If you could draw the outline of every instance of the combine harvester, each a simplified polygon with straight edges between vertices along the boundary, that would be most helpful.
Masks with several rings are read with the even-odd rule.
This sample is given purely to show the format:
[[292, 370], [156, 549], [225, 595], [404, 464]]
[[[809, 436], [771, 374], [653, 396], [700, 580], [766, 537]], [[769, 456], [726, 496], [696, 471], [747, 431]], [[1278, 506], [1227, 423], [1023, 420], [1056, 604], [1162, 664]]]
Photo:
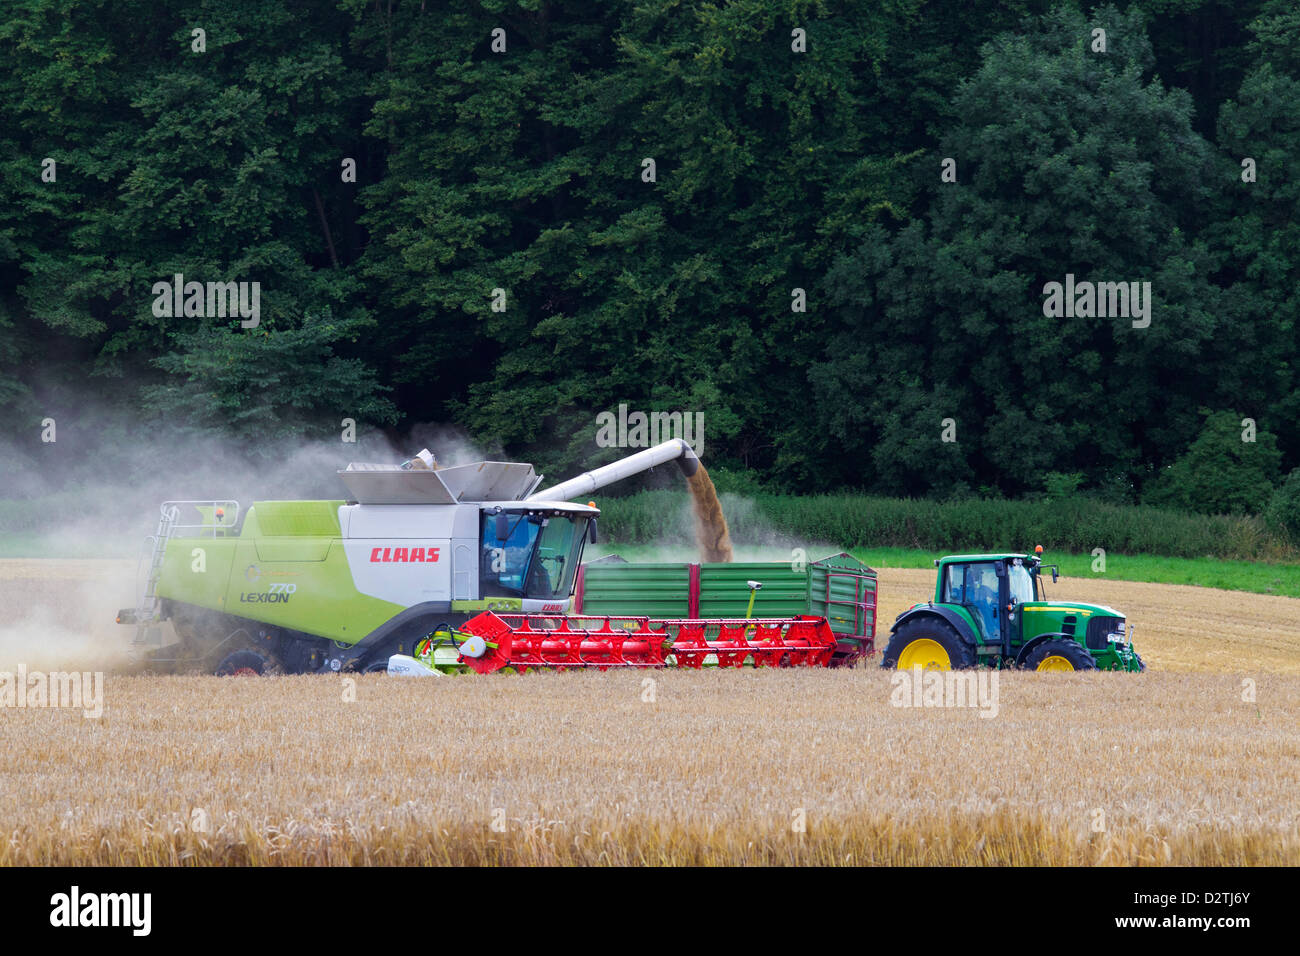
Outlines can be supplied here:
[[[689, 445], [678, 439], [655, 446], [539, 492], [542, 479], [525, 463], [483, 462], [438, 469], [427, 452], [402, 465], [352, 464], [338, 474], [353, 497], [349, 500], [255, 502], [242, 517], [237, 501], [164, 501], [157, 530], [149, 540], [147, 573], [138, 606], [118, 612], [117, 622], [137, 628], [133, 644], [154, 669], [223, 674], [389, 671], [436, 672], [410, 656], [416, 649], [431, 667], [492, 671], [507, 667], [638, 667], [758, 664], [831, 664], [837, 641], [824, 618], [804, 614], [784, 619], [726, 620], [566, 619], [585, 542], [596, 539], [597, 508], [567, 501], [660, 465], [676, 463], [688, 478], [700, 465]], [[164, 644], [162, 623], [170, 620], [177, 640]]]

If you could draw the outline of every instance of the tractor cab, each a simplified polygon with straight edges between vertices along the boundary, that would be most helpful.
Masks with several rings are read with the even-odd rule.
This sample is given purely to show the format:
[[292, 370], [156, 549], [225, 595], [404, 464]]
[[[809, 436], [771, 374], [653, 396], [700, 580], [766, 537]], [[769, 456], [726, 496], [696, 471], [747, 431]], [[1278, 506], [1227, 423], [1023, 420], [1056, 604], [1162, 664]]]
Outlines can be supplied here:
[[1048, 601], [1043, 573], [1049, 570], [1054, 583], [1060, 578], [1056, 566], [1043, 566], [1040, 546], [1033, 555], [1018, 553], [952, 555], [936, 560], [937, 575], [933, 601], [911, 607], [897, 618], [881, 666], [908, 668], [915, 667], [944, 669], [979, 665], [1047, 670], [1141, 670], [1145, 667], [1132, 647], [1132, 625], [1127, 625], [1123, 614], [1109, 607], [1078, 602]]
[[1010, 647], [1019, 642], [1021, 617], [1017, 615], [1017, 609], [1024, 605], [1045, 600], [1045, 590], [1039, 580], [1039, 564], [1037, 559], [1022, 555], [964, 555], [947, 557], [937, 563], [940, 569], [937, 579], [935, 603], [963, 608], [972, 620], [982, 643]]

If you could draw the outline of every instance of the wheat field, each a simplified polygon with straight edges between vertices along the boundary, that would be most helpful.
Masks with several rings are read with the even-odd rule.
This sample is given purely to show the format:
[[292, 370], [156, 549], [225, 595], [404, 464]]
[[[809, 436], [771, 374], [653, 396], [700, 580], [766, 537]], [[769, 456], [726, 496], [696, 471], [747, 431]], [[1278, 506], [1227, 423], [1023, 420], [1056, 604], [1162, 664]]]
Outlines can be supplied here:
[[[1300, 601], [1126, 582], [1068, 592], [1062, 595], [1113, 602], [1146, 630], [1147, 674], [1000, 674], [997, 716], [982, 717], [978, 708], [894, 707], [891, 675], [873, 667], [850, 670], [579, 672], [416, 679], [326, 676], [227, 679], [109, 674], [100, 719], [69, 710], [0, 710], [0, 734], [6, 757], [0, 777], [0, 864], [1039, 864], [1168, 865], [1300, 864], [1300, 806], [1294, 788], [1300, 757]], [[925, 572], [882, 572], [882, 621], [924, 595]], [[1200, 636], [1138, 616], [1146, 608], [1169, 606], [1210, 618]], [[71, 627], [57, 613], [40, 627]], [[12, 656], [16, 634], [0, 646]]]
[[1288, 677], [1260, 676], [1254, 703], [1243, 703], [1236, 675], [1002, 675], [997, 717], [982, 718], [977, 710], [892, 707], [889, 674], [863, 671], [656, 672], [652, 703], [642, 673], [551, 673], [413, 680], [311, 676], [225, 680], [207, 677], [109, 677], [104, 716], [94, 721], [66, 711], [11, 711], [4, 715], [5, 770], [0, 777], [0, 862], [9, 864], [262, 863], [956, 863], [1275, 864], [1300, 862], [1295, 770], [1300, 753], [1300, 688]]

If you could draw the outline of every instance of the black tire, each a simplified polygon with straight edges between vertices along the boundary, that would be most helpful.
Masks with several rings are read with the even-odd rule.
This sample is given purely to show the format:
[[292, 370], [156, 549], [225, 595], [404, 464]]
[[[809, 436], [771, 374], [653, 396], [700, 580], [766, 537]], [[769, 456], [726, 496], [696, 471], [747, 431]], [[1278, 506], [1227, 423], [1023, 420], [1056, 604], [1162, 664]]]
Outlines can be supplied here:
[[1094, 671], [1098, 669], [1096, 662], [1090, 653], [1077, 642], [1066, 638], [1053, 638], [1036, 645], [1025, 658], [1022, 664], [1023, 669], [1038, 670], [1043, 661], [1050, 657], [1059, 657], [1069, 662], [1075, 671]]
[[382, 657], [368, 662], [362, 669], [363, 673], [387, 673], [389, 657]]
[[975, 647], [968, 642], [948, 623], [939, 617], [927, 615], [910, 619], [897, 627], [882, 657], [880, 667], [888, 669], [896, 669], [900, 655], [907, 646], [916, 640], [930, 640], [939, 644], [947, 653], [953, 669], [966, 669], [976, 666]]
[[234, 652], [225, 657], [216, 668], [214, 672], [216, 676], [260, 676], [275, 673], [277, 669], [272, 660], [260, 651], [249, 649], [243, 649]]

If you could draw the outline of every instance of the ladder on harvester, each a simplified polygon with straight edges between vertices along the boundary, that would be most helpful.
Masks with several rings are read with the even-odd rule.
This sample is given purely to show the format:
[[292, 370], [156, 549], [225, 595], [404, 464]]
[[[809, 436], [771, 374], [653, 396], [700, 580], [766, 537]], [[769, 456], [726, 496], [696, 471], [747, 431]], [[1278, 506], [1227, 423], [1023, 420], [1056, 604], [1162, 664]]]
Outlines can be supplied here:
[[[133, 654], [147, 644], [162, 644], [159, 627], [160, 601], [157, 591], [168, 542], [180, 531], [195, 537], [221, 537], [238, 522], [239, 502], [227, 500], [205, 500], [201, 501], [167, 501], [162, 503], [158, 525], [154, 534], [146, 537], [140, 561], [148, 554], [148, 566], [140, 599], [135, 610], [134, 619], [136, 631], [131, 643]], [[182, 506], [194, 506], [202, 521], [182, 523], [180, 519]]]
[[179, 518], [179, 509], [174, 502], [164, 502], [160, 510], [160, 516], [156, 532], [146, 538], [144, 544], [150, 558], [140, 599], [135, 610], [136, 633], [132, 641], [133, 649], [137, 649], [148, 643], [160, 643], [150, 639], [157, 630], [160, 603], [157, 594], [157, 586], [167, 545]]

